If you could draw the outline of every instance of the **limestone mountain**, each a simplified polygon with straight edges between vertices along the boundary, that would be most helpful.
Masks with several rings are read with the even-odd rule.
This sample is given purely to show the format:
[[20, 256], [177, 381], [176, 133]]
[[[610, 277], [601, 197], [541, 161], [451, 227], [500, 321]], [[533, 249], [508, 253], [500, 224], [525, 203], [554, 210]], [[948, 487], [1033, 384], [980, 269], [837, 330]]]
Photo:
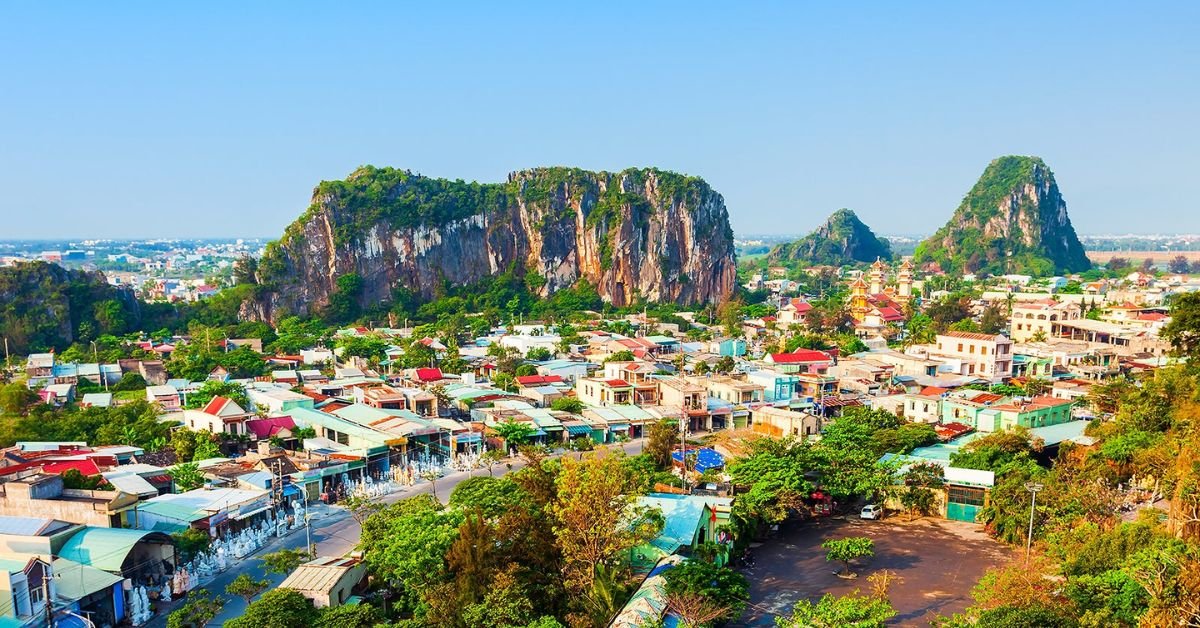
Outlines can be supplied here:
[[352, 298], [364, 307], [390, 301], [399, 290], [429, 300], [446, 286], [466, 286], [503, 273], [516, 273], [541, 297], [586, 280], [602, 298], [619, 306], [641, 299], [690, 305], [721, 301], [733, 291], [736, 279], [733, 239], [723, 198], [701, 179], [655, 169], [629, 169], [615, 173], [556, 167], [514, 171], [503, 184], [482, 184], [425, 177], [407, 171], [366, 166], [342, 180], [321, 182], [314, 191], [310, 207], [266, 252], [258, 265], [256, 296], [243, 305], [243, 317], [274, 321], [284, 315], [314, 313], [327, 306], [341, 284], [355, 289]]
[[1065, 203], [1051, 171], [1041, 158], [1029, 156], [1004, 156], [992, 161], [962, 201], [949, 222], [917, 247], [913, 258], [916, 263], [936, 262], [944, 271], [997, 274], [1018, 273], [1040, 276], [1087, 270], [1091, 265], [1070, 221]]
[[124, 334], [141, 322], [141, 307], [131, 291], [111, 286], [102, 273], [77, 270], [68, 270], [56, 264], [34, 261], [0, 268], [0, 331], [7, 341], [9, 351], [15, 354], [66, 349], [74, 341], [86, 342], [103, 334]]
[[886, 240], [880, 240], [851, 210], [843, 208], [835, 212], [815, 231], [798, 240], [777, 245], [768, 255], [768, 259], [773, 262], [800, 261], [811, 264], [840, 266], [864, 262], [871, 262], [879, 258], [890, 259], [892, 255], [890, 245]]

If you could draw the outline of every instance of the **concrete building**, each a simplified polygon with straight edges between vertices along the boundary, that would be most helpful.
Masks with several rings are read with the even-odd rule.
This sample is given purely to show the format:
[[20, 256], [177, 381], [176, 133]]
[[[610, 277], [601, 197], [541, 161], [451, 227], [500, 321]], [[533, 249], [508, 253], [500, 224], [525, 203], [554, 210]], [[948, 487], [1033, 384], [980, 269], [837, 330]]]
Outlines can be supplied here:
[[1081, 309], [1078, 303], [1066, 301], [1056, 301], [1052, 299], [1035, 301], [1014, 301], [1010, 321], [1010, 337], [1015, 342], [1023, 342], [1036, 338], [1043, 340], [1050, 338], [1054, 331], [1052, 327], [1053, 323], [1066, 320], [1078, 320], [1081, 316]]
[[951, 371], [961, 375], [973, 376], [998, 381], [1011, 377], [1012, 365], [1012, 342], [1005, 335], [951, 331], [937, 336], [935, 346], [926, 349], [929, 357], [941, 360]]
[[320, 557], [299, 566], [278, 587], [295, 590], [308, 599], [318, 608], [335, 607], [343, 604], [361, 588], [366, 576], [366, 566], [359, 558], [339, 557]]

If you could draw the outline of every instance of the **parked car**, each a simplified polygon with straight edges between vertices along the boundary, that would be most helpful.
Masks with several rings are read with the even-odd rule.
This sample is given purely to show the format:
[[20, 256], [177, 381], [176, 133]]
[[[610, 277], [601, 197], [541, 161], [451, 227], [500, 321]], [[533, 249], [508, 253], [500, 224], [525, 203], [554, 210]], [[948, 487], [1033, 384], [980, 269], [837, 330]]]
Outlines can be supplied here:
[[884, 508], [880, 505], [871, 504], [862, 508], [860, 512], [860, 518], [863, 519], [876, 520], [884, 518]]

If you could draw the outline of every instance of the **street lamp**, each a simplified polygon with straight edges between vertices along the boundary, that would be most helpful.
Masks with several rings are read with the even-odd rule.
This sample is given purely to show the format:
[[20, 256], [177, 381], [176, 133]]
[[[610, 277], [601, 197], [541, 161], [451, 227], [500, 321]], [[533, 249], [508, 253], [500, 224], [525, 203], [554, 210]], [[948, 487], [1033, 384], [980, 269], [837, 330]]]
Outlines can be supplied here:
[[1043, 490], [1044, 485], [1034, 482], [1028, 482], [1023, 485], [1031, 494], [1031, 508], [1027, 541], [1026, 555], [1025, 558], [1027, 564], [1029, 561], [1032, 541], [1034, 521], [1034, 515], [1036, 507], [1036, 496], [1039, 491]]

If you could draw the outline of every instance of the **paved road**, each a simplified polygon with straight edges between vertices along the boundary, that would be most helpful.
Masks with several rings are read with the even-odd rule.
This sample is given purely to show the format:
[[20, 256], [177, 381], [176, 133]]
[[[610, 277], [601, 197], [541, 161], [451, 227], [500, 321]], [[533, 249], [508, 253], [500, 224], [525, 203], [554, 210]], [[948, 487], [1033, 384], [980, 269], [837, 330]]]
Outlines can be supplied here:
[[[268, 545], [257, 553], [218, 575], [203, 587], [213, 593], [228, 598], [221, 614], [207, 625], [211, 627], [221, 627], [225, 621], [242, 615], [246, 607], [242, 598], [224, 595], [224, 588], [239, 575], [245, 573], [255, 578], [269, 580], [272, 589], [284, 579], [282, 575], [266, 573], [259, 555], [284, 549], [303, 549], [307, 543], [305, 529], [299, 529]], [[339, 508], [324, 508], [319, 514], [314, 511], [309, 532], [320, 556], [341, 556], [351, 551], [358, 545], [361, 535], [361, 525], [344, 510]], [[382, 503], [394, 503], [402, 499], [429, 493], [436, 487], [436, 497], [444, 503], [457, 485], [470, 477], [490, 474], [487, 469], [451, 473], [431, 483], [424, 482], [396, 491], [381, 498]], [[498, 477], [523, 468], [525, 464], [521, 458], [511, 458], [494, 465], [492, 473]], [[175, 600], [166, 611], [159, 613], [145, 625], [150, 628], [165, 628], [167, 614], [182, 603]], [[637, 439], [621, 445], [622, 451], [631, 455], [640, 454], [644, 446], [644, 439]], [[560, 453], [554, 457], [565, 455], [580, 456], [584, 454]]]

